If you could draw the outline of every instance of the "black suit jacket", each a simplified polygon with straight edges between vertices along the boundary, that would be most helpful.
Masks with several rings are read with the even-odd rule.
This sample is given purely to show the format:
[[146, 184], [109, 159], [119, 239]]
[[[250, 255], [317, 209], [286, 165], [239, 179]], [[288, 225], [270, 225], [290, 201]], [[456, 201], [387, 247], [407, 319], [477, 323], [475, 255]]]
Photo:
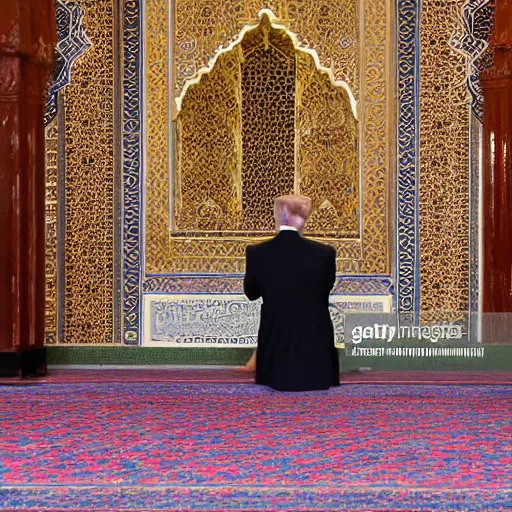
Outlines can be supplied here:
[[337, 352], [335, 348], [333, 327], [329, 312], [329, 295], [335, 282], [336, 264], [336, 254], [332, 247], [306, 239], [294, 231], [282, 231], [269, 242], [247, 247], [246, 256], [246, 272], [244, 282], [244, 291], [249, 300], [263, 299], [258, 340], [256, 382], [282, 391], [303, 391], [325, 389], [339, 384], [339, 366]]

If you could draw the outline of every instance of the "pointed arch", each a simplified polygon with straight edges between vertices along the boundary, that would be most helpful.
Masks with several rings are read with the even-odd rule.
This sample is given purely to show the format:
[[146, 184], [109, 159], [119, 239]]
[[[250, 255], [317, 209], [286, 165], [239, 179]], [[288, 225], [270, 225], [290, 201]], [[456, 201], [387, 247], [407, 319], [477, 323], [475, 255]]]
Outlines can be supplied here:
[[220, 47], [206, 67], [200, 68], [195, 77], [186, 82], [179, 95], [175, 99], [175, 107], [174, 118], [176, 118], [181, 110], [183, 102], [189, 88], [194, 85], [199, 83], [203, 75], [208, 74], [214, 67], [219, 57], [224, 54], [231, 52], [236, 46], [240, 44], [247, 33], [258, 28], [264, 17], [267, 17], [272, 28], [284, 31], [293, 43], [295, 50], [311, 56], [318, 70], [323, 73], [327, 74], [333, 86], [341, 88], [345, 90], [348, 96], [353, 116], [357, 120], [359, 119], [358, 110], [358, 103], [349, 85], [345, 81], [336, 79], [332, 70], [321, 65], [318, 53], [313, 48], [304, 48], [301, 44], [296, 34], [291, 31], [286, 25], [282, 24], [270, 9], [262, 9], [258, 14], [258, 20], [250, 23], [243, 27], [236, 38], [226, 47]]

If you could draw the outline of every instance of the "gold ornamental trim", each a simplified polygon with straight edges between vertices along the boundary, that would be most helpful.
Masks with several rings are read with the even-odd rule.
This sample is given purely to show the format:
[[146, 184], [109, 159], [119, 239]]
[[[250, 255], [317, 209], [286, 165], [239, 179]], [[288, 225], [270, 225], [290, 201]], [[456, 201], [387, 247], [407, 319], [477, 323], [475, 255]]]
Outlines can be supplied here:
[[275, 29], [284, 31], [288, 37], [292, 40], [295, 50], [307, 54], [311, 56], [318, 70], [322, 73], [327, 74], [333, 86], [343, 88], [347, 93], [350, 101], [351, 109], [355, 119], [359, 120], [358, 109], [358, 103], [349, 85], [343, 80], [336, 79], [332, 69], [322, 66], [319, 56], [315, 49], [309, 48], [304, 48], [301, 44], [296, 34], [291, 31], [288, 27], [280, 22], [271, 9], [264, 9], [259, 11], [257, 21], [249, 23], [242, 28], [237, 37], [226, 47], [219, 47], [215, 54], [209, 62], [208, 66], [200, 68], [195, 77], [187, 81], [181, 91], [178, 97], [175, 98], [175, 106], [172, 117], [174, 121], [177, 118], [181, 110], [183, 101], [189, 88], [199, 83], [203, 75], [210, 73], [221, 55], [231, 52], [236, 46], [240, 44], [247, 33], [256, 29], [259, 27], [264, 17], [267, 17], [272, 27]]

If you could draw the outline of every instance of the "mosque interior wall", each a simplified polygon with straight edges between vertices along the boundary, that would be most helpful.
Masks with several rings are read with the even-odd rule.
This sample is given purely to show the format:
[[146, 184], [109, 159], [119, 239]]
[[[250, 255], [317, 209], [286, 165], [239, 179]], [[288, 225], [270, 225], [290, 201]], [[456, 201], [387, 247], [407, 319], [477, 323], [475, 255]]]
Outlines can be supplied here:
[[46, 114], [47, 240], [46, 269], [46, 342], [48, 346], [96, 345], [195, 348], [254, 347], [259, 305], [246, 302], [242, 288], [245, 246], [272, 236], [272, 200], [280, 194], [303, 193], [313, 197], [313, 211], [306, 234], [336, 247], [338, 276], [331, 301], [338, 342], [342, 344], [345, 312], [398, 312], [413, 322], [463, 322], [472, 338], [477, 332], [469, 315], [479, 309], [479, 194], [482, 105], [478, 74], [485, 62], [492, 12], [489, 0], [479, 2], [422, 0], [387, 0], [228, 0], [220, 3], [209, 0], [56, 0], [59, 38], [56, 73], [49, 92]]

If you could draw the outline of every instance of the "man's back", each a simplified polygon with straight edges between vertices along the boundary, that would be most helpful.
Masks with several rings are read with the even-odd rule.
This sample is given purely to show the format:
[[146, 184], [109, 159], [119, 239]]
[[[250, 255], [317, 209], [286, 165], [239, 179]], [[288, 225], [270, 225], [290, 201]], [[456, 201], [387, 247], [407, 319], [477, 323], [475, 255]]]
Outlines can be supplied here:
[[245, 287], [245, 293], [252, 301], [262, 296], [263, 302], [260, 329], [258, 334], [257, 383], [268, 385], [280, 390], [301, 391], [326, 388], [339, 384], [339, 369], [337, 353], [334, 346], [334, 334], [328, 308], [329, 295], [335, 280], [335, 251], [331, 247], [302, 238], [296, 231], [282, 231], [269, 242], [248, 248]]

